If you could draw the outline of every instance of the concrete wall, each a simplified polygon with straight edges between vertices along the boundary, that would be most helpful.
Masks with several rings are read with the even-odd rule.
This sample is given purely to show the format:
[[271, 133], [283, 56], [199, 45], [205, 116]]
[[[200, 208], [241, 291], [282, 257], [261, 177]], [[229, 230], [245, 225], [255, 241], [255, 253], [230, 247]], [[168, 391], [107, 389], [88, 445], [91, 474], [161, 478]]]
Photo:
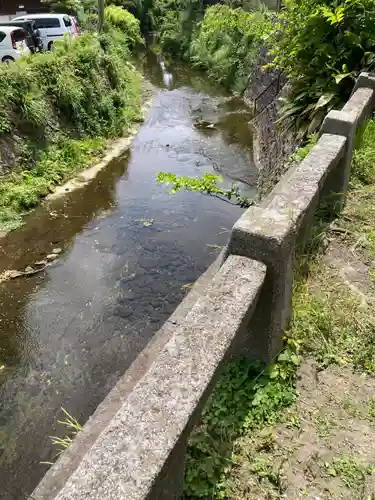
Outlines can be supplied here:
[[33, 500], [119, 500], [170, 500], [180, 498], [183, 486], [185, 452], [189, 433], [198, 419], [219, 375], [227, 360], [235, 356], [252, 356], [268, 361], [282, 349], [282, 336], [290, 321], [293, 277], [293, 259], [296, 247], [306, 240], [320, 201], [333, 200], [332, 208], [339, 211], [344, 203], [350, 175], [354, 138], [357, 129], [373, 111], [375, 104], [375, 75], [361, 74], [351, 98], [341, 111], [330, 111], [323, 124], [320, 139], [305, 160], [287, 172], [260, 205], [249, 208], [234, 225], [227, 248], [196, 285], [180, 306], [100, 406], [70, 447], [50, 470], [32, 495]]

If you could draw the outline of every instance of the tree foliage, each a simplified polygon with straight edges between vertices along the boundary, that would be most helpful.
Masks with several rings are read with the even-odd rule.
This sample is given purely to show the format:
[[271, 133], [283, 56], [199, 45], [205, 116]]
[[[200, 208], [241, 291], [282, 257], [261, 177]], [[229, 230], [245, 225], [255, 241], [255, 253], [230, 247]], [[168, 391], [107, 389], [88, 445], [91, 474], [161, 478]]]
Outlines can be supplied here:
[[77, 15], [79, 11], [83, 8], [83, 4], [82, 0], [41, 0], [41, 2], [51, 8], [52, 11], [65, 13], [73, 15]]
[[274, 23], [273, 28], [267, 41], [274, 58], [274, 65], [288, 75], [291, 83], [292, 91], [284, 107], [282, 118], [291, 124], [296, 125], [302, 134], [314, 132], [320, 125], [325, 114], [348, 98], [353, 87], [354, 80], [363, 69], [371, 68], [375, 61], [375, 2], [371, 0], [289, 0], [278, 21]]
[[195, 65], [207, 70], [209, 76], [222, 84], [226, 87], [241, 91], [245, 88], [249, 72], [261, 45], [264, 43], [264, 35], [270, 27], [269, 16], [267, 12], [247, 12], [240, 8], [233, 9], [226, 5], [219, 4], [208, 8], [200, 27], [198, 35], [192, 43], [190, 49], [191, 59]]
[[153, 0], [149, 13], [150, 23], [156, 33], [156, 40], [162, 51], [183, 58], [187, 57], [190, 44], [196, 30], [198, 22], [203, 18], [205, 5], [205, 0]]
[[133, 15], [126, 10], [119, 6], [113, 5], [106, 7], [104, 13], [105, 21], [114, 27], [119, 30], [124, 34], [129, 45], [133, 46], [137, 44], [142, 42], [142, 39], [140, 29], [140, 23], [138, 19]]

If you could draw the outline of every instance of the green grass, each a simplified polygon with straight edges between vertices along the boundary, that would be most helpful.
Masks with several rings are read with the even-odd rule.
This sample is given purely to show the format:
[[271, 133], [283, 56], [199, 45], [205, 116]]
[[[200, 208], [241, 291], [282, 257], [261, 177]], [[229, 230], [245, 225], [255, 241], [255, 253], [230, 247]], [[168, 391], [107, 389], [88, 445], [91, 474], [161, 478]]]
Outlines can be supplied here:
[[325, 464], [326, 473], [330, 476], [336, 477], [340, 477], [340, 478], [347, 488], [357, 488], [365, 482], [366, 476], [371, 475], [373, 471], [373, 467], [366, 463], [360, 461], [354, 457], [350, 456], [343, 456], [339, 457], [335, 457], [331, 462]]
[[369, 416], [373, 419], [375, 418], [375, 396], [372, 398], [371, 398], [368, 404], [368, 412]]
[[[50, 436], [51, 441], [54, 446], [56, 446], [57, 452], [55, 458], [57, 459], [72, 443], [74, 439], [79, 433], [83, 428], [76, 418], [69, 414], [67, 410], [63, 408], [60, 408], [66, 417], [62, 420], [57, 420], [57, 423], [63, 426], [66, 430], [67, 434], [62, 437], [54, 436]], [[53, 465], [53, 462], [41, 462], [42, 464]]]
[[335, 427], [335, 422], [332, 416], [324, 414], [318, 413], [317, 415], [313, 416], [313, 420], [316, 428], [317, 434], [322, 438], [330, 436]]
[[[0, 230], [12, 230], [21, 224], [21, 214], [36, 205], [58, 185], [64, 183], [84, 168], [92, 164], [103, 150], [107, 141], [120, 136], [136, 122], [140, 120], [141, 92], [140, 78], [133, 65], [129, 62], [130, 52], [124, 34], [109, 27], [106, 33], [99, 36], [87, 33], [70, 43], [67, 39], [57, 44], [55, 51], [24, 58], [12, 65], [1, 65], [0, 73], [0, 162], [5, 163], [10, 173], [1, 177], [0, 190]], [[134, 19], [134, 29], [139, 31], [138, 21]], [[126, 13], [127, 18], [132, 18], [131, 14]]]
[[356, 417], [361, 414], [360, 413], [360, 409], [357, 407], [355, 402], [352, 396], [348, 394], [347, 394], [343, 397], [342, 402], [342, 407], [345, 411], [350, 417]]
[[22, 222], [21, 214], [39, 203], [40, 199], [52, 192], [55, 186], [63, 183], [81, 169], [93, 163], [105, 146], [105, 138], [96, 138], [94, 139], [63, 139], [57, 144], [52, 146], [42, 153], [39, 160], [33, 169], [28, 170], [16, 171], [3, 178], [0, 187], [0, 229], [10, 230], [19, 226]]
[[361, 302], [346, 285], [337, 281], [337, 271], [321, 263], [310, 276], [309, 280], [296, 285], [294, 296], [294, 319], [292, 333], [301, 343], [306, 354], [314, 357], [321, 367], [334, 363], [342, 365], [351, 364], [372, 374], [375, 369], [375, 350], [374, 346], [375, 332], [375, 326], [374, 317], [363, 307]]
[[[238, 439], [261, 429], [266, 425], [271, 425], [277, 421], [283, 408], [294, 402], [296, 397], [295, 382], [296, 371], [300, 360], [298, 353], [299, 344], [290, 339], [286, 348], [274, 363], [265, 368], [246, 360], [231, 363], [221, 378], [202, 415], [201, 423], [193, 432], [189, 441], [185, 482], [185, 498], [230, 498], [230, 481], [227, 476], [236, 462]], [[263, 436], [263, 443], [266, 448], [271, 446], [272, 441], [269, 436]], [[253, 468], [260, 467], [260, 462], [255, 462]]]

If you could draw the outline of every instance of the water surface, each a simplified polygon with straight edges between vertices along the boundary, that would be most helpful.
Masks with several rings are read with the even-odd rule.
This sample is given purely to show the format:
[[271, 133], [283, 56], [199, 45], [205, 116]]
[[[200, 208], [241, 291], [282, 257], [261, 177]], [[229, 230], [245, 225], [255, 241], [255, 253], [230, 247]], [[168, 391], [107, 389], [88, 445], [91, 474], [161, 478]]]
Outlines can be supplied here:
[[[0, 273], [5, 269], [22, 269], [41, 259], [57, 246], [63, 250], [59, 259], [45, 271], [30, 278], [19, 278], [0, 285], [0, 499], [26, 499], [48, 467], [39, 462], [52, 460], [56, 451], [48, 436], [66, 433], [55, 421], [62, 417], [61, 407], [65, 408], [83, 424], [187, 292], [187, 285], [195, 281], [214, 259], [220, 246], [226, 243], [231, 227], [242, 211], [237, 207], [211, 197], [183, 192], [170, 196], [167, 187], [156, 183], [155, 178], [158, 171], [170, 171], [180, 175], [201, 175], [207, 171], [221, 173], [228, 184], [234, 179], [241, 180], [243, 189], [251, 194], [255, 183], [255, 171], [252, 165], [250, 133], [247, 124], [250, 114], [241, 100], [228, 98], [222, 90], [207, 83], [203, 76], [180, 67], [162, 67], [154, 56], [143, 60], [143, 70], [156, 89], [155, 101], [128, 154], [116, 161], [88, 186], [29, 214], [25, 227], [0, 242]], [[213, 130], [199, 130], [193, 125], [202, 119], [216, 124]]]

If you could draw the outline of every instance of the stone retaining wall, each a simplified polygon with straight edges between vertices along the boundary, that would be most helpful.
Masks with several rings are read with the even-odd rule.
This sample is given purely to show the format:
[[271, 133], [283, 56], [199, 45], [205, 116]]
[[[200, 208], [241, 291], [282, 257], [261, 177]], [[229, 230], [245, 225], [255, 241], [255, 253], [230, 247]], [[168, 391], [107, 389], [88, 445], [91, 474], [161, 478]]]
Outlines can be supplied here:
[[287, 161], [298, 146], [297, 137], [289, 130], [283, 129], [277, 122], [281, 105], [280, 98], [287, 96], [288, 86], [284, 86], [279, 94], [275, 96], [276, 87], [271, 83], [276, 82], [280, 72], [264, 67], [273, 60], [268, 54], [268, 50], [265, 46], [260, 51], [257, 59], [249, 75], [247, 87], [244, 93], [244, 99], [252, 103], [264, 92], [258, 105], [262, 111], [251, 120], [250, 125], [253, 137], [253, 154], [254, 162], [258, 172], [257, 189], [259, 196], [262, 197], [269, 193], [284, 173], [288, 166]]
[[290, 321], [293, 278], [293, 259], [296, 247], [302, 245], [310, 231], [318, 205], [331, 199], [333, 210], [340, 210], [344, 202], [349, 181], [355, 134], [375, 107], [375, 76], [363, 73], [359, 78], [351, 98], [341, 111], [330, 111], [323, 124], [320, 139], [305, 160], [286, 173], [262, 203], [247, 210], [234, 225], [227, 249], [198, 282], [196, 286], [100, 406], [71, 446], [50, 470], [32, 495], [33, 500], [146, 500], [168, 500], [180, 498], [183, 489], [184, 461], [188, 435], [198, 419], [220, 373], [228, 359], [239, 356], [250, 356], [269, 361], [282, 349], [282, 336]]

